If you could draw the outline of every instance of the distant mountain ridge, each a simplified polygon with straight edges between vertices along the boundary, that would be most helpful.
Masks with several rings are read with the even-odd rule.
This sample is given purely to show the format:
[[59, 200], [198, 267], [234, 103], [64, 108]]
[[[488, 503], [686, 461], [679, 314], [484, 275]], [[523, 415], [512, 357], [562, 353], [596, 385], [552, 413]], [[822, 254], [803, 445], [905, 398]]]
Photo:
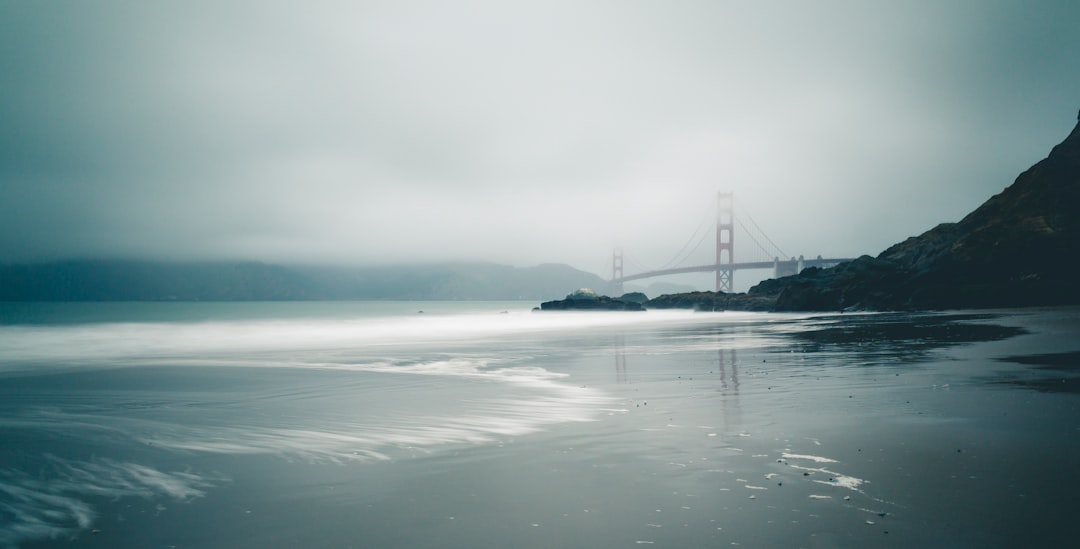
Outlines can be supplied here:
[[177, 263], [142, 261], [74, 260], [48, 263], [0, 265], [0, 301], [243, 301], [266, 300], [544, 300], [557, 298], [581, 287], [601, 288], [607, 283], [598, 276], [558, 263], [522, 268], [491, 263], [467, 262], [420, 265], [368, 267], [332, 267], [288, 266], [255, 262], [217, 262]]

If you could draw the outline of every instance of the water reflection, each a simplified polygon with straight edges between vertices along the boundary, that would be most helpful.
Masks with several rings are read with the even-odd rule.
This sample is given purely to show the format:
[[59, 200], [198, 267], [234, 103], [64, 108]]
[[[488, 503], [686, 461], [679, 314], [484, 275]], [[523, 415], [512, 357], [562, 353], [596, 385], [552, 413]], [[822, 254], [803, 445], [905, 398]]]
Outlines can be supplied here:
[[620, 384], [626, 384], [631, 383], [627, 372], [626, 365], [625, 335], [620, 333], [615, 336], [614, 345], [614, 350], [616, 374], [616, 382]]
[[970, 343], [1002, 340], [1027, 333], [1023, 328], [993, 324], [999, 315], [983, 313], [889, 313], [866, 315], [836, 315], [808, 319], [804, 322], [809, 328], [789, 331], [802, 353], [818, 353], [841, 352], [867, 361], [914, 362], [924, 360], [929, 353], [945, 347]]
[[1080, 378], [1077, 374], [1080, 370], [1080, 350], [1058, 353], [1049, 353], [1029, 355], [1014, 355], [998, 358], [999, 361], [1016, 363], [1031, 368], [1020, 376], [1014, 375], [994, 383], [1009, 384], [1032, 389], [1042, 392], [1069, 393], [1080, 393]]
[[739, 394], [739, 369], [737, 359], [737, 350], [733, 348], [724, 348], [718, 336], [717, 364], [720, 380], [721, 407], [723, 419], [723, 428], [727, 433], [741, 428], [742, 422], [742, 409]]
[[[733, 348], [726, 349], [721, 347], [717, 349], [717, 369], [719, 373], [721, 385], [721, 394], [728, 394], [729, 390], [731, 394], [737, 395], [739, 390], [739, 385], [737, 355], [737, 350]], [[730, 388], [727, 374], [730, 364]], [[725, 352], [727, 356], [725, 359]]]
[[[740, 400], [740, 367], [738, 350], [747, 348], [746, 342], [753, 338], [745, 329], [720, 325], [703, 330], [699, 327], [694, 329], [665, 333], [661, 345], [671, 345], [671, 341], [679, 341], [682, 349], [687, 349], [705, 361], [688, 360], [682, 364], [696, 364], [690, 371], [681, 370], [677, 373], [670, 371], [650, 371], [649, 366], [657, 363], [650, 359], [650, 353], [636, 354], [642, 352], [640, 347], [632, 346], [628, 353], [626, 333], [614, 334], [610, 342], [615, 366], [614, 380], [618, 384], [631, 384], [630, 367], [638, 368], [639, 378], [662, 380], [676, 378], [682, 383], [706, 384], [705, 391], [710, 399], [719, 399], [718, 408], [712, 409], [722, 415], [722, 426], [725, 431], [730, 432], [740, 429], [742, 412]], [[648, 349], [655, 351], [661, 347], [651, 342], [644, 342]]]

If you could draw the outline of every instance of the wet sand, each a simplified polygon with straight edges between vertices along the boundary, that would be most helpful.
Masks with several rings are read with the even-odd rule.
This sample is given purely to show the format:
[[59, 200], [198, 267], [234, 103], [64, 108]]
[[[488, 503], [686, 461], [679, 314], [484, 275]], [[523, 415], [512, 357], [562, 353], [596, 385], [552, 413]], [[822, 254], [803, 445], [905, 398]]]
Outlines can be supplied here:
[[[521, 334], [482, 343], [514, 358], [518, 366], [559, 373], [560, 393], [598, 395], [581, 421], [541, 423], [533, 430], [448, 439], [436, 445], [388, 444], [379, 459], [332, 460], [301, 452], [233, 452], [126, 446], [124, 460], [101, 457], [104, 443], [65, 438], [64, 430], [22, 432], [21, 454], [5, 453], [6, 470], [30, 471], [25, 455], [43, 476], [80, 462], [84, 470], [139, 472], [120, 463], [147, 463], [167, 475], [154, 481], [173, 490], [81, 497], [93, 504], [93, 524], [56, 539], [22, 540], [18, 546], [335, 547], [634, 547], [646, 546], [849, 547], [999, 547], [1072, 545], [1071, 511], [1080, 508], [1075, 471], [1080, 464], [1080, 400], [1075, 393], [1080, 315], [1071, 309], [922, 315], [716, 316], [717, 322]], [[348, 377], [304, 377], [289, 371], [208, 367], [182, 392], [173, 391], [157, 400], [166, 407], [187, 406], [217, 418], [222, 395], [245, 388], [254, 373], [272, 390], [242, 406], [237, 415], [294, 413], [302, 424], [325, 416], [312, 410], [319, 406], [363, 416], [363, 403], [336, 399], [350, 391], [324, 393]], [[455, 381], [421, 378], [395, 395], [488, 407], [494, 417], [513, 408], [494, 407], [501, 399], [534, 399], [538, 411], [555, 393], [540, 396], [480, 376]], [[139, 387], [135, 402], [150, 405], [145, 388], [177, 383], [174, 369], [162, 367], [114, 373]], [[67, 375], [18, 382], [19, 389], [45, 394], [82, 381]], [[294, 387], [305, 396], [284, 407], [281, 387]], [[57, 455], [66, 464], [43, 462], [27, 448]], [[394, 398], [371, 406], [386, 410]]]

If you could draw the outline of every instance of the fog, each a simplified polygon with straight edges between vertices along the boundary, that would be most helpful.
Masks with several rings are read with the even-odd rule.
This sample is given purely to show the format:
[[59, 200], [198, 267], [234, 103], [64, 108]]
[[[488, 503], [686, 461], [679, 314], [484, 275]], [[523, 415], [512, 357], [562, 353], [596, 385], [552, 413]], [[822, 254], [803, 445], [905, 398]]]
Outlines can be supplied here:
[[[89, 257], [367, 264], [480, 259], [523, 266], [559, 261], [608, 277], [615, 246], [644, 268], [664, 265], [715, 212], [717, 191], [734, 192], [738, 215], [751, 217], [789, 255], [841, 257], [871, 254], [943, 221], [955, 221], [1003, 188], [1069, 133], [1080, 105], [1080, 2], [1008, 2], [977, 0], [948, 2], [651, 2], [307, 2], [289, 6], [274, 2], [0, 2], [0, 263]], [[753, 260], [761, 254], [736, 234], [736, 260]], [[712, 244], [708, 239], [689, 262], [708, 263]]]

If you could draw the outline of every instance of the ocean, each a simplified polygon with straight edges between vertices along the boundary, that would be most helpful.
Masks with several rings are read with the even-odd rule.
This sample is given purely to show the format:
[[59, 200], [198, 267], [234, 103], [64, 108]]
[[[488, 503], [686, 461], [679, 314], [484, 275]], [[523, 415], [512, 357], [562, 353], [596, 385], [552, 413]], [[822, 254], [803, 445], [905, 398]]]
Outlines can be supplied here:
[[646, 312], [531, 312], [532, 302], [291, 302], [283, 303], [0, 303], [0, 547], [957, 547], [1075, 546], [1072, 515], [1080, 506], [1080, 309], [821, 314]]

